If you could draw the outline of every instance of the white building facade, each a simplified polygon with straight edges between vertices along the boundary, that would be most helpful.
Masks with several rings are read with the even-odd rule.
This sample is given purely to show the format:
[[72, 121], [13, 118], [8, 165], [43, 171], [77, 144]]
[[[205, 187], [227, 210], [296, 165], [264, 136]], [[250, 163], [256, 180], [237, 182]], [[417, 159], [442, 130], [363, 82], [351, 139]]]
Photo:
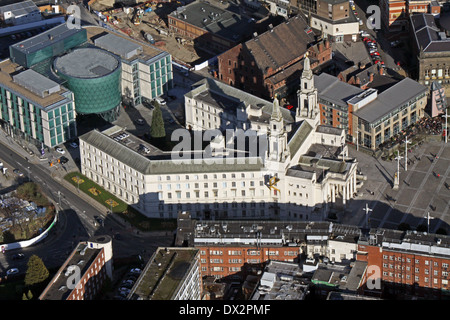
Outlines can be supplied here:
[[[124, 133], [123, 128], [113, 127], [102, 132], [94, 130], [80, 137], [81, 173], [134, 207], [148, 217], [175, 218], [178, 212], [190, 211], [194, 218], [217, 219], [221, 218], [232, 219], [277, 219], [324, 220], [331, 205], [339, 196], [343, 202], [352, 198], [356, 190], [356, 177], [357, 162], [351, 159], [305, 156], [308, 151], [326, 145], [335, 151], [338, 157], [346, 154], [344, 131], [319, 125], [318, 105], [307, 106], [310, 110], [305, 118], [299, 113], [293, 116], [288, 115], [289, 111], [280, 107], [277, 98], [272, 105], [263, 107], [265, 115], [259, 119], [226, 124], [231, 127], [244, 124], [243, 128], [252, 128], [260, 120], [265, 123], [265, 129], [256, 133], [262, 146], [258, 153], [237, 152], [231, 148], [224, 148], [219, 155], [197, 159], [190, 156], [186, 159], [176, 158], [177, 152], [163, 152], [131, 135], [122, 140], [117, 139]], [[150, 153], [139, 152], [138, 145], [146, 145]], [[305, 74], [309, 72], [309, 63], [308, 59]]]

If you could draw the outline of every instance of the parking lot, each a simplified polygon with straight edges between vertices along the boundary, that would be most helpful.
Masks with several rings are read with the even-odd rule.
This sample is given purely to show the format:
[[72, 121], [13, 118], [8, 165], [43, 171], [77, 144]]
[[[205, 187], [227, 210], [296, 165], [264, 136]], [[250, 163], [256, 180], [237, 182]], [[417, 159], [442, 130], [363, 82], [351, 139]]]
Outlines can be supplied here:
[[367, 181], [364, 181], [363, 187], [358, 191], [359, 195], [348, 204], [347, 212], [342, 219], [342, 223], [365, 226], [366, 216], [364, 209], [366, 205], [372, 210], [367, 216], [370, 227], [382, 227], [396, 229], [400, 223], [407, 223], [412, 229], [423, 224], [427, 225], [427, 213], [434, 219], [430, 219], [430, 232], [434, 232], [441, 227], [449, 232], [450, 216], [449, 210], [450, 196], [450, 191], [448, 187], [450, 183], [450, 145], [443, 142], [427, 142], [407, 154], [410, 161], [406, 172], [404, 159], [400, 159], [400, 177], [398, 190], [393, 190], [393, 180], [394, 174], [397, 170], [397, 160], [385, 161], [373, 157], [360, 151], [356, 151], [352, 146], [349, 150], [350, 155], [358, 159], [361, 170], [367, 177]]

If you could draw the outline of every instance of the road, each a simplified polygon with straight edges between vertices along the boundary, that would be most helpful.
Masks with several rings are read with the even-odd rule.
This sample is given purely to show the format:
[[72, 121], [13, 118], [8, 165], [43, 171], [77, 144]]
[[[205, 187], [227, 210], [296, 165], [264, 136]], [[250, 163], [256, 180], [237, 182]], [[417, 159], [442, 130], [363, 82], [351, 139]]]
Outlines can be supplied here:
[[[12, 256], [18, 252], [24, 253], [26, 258], [34, 254], [40, 256], [48, 268], [57, 267], [62, 264], [79, 241], [83, 241], [94, 235], [103, 234], [114, 235], [118, 232], [121, 236], [120, 240], [113, 240], [113, 256], [118, 257], [125, 257], [137, 254], [143, 255], [144, 260], [150, 256], [158, 246], [170, 246], [173, 238], [170, 233], [165, 236], [161, 236], [157, 234], [145, 234], [137, 235], [134, 231], [122, 224], [116, 219], [105, 216], [104, 212], [99, 210], [91, 204], [56, 180], [51, 177], [49, 170], [42, 165], [29, 162], [22, 156], [3, 146], [0, 149], [0, 159], [21, 170], [24, 174], [26, 179], [30, 178], [41, 186], [43, 190], [60, 209], [58, 223], [46, 239], [36, 245], [18, 250], [7, 251], [4, 255], [0, 255], [0, 274], [12, 267], [17, 267], [25, 272], [28, 259], [18, 260], [12, 260]], [[104, 225], [100, 226], [95, 220], [95, 216], [103, 217]]]

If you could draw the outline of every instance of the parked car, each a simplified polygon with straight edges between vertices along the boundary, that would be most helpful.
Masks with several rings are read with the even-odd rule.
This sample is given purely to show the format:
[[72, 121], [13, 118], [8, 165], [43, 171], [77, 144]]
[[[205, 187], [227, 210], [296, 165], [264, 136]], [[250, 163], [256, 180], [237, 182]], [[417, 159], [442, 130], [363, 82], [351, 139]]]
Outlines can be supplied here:
[[13, 255], [12, 259], [15, 260], [23, 259], [25, 257], [23, 253], [19, 253], [14, 255]]
[[18, 170], [20, 169], [14, 169], [13, 172], [14, 173], [21, 177], [25, 175], [23, 173]]
[[95, 220], [101, 225], [103, 226], [104, 222], [104, 221], [101, 217], [97, 216], [94, 216]]
[[390, 41], [390, 46], [392, 47], [396, 47], [402, 42], [400, 40], [396, 40], [391, 42]]
[[135, 274], [139, 274], [143, 271], [142, 270], [138, 268], [134, 268], [130, 270], [130, 272]]
[[62, 164], [64, 164], [68, 162], [69, 160], [69, 159], [63, 156], [62, 155], [59, 159], [59, 162]]
[[61, 154], [65, 154], [65, 152], [62, 148], [58, 147], [57, 148], [56, 146], [55, 151]]
[[161, 105], [165, 105], [166, 103], [166, 102], [163, 98], [159, 97], [156, 97], [155, 100], [156, 101]]
[[17, 268], [12, 268], [8, 270], [7, 271], [6, 273], [8, 276], [13, 275], [19, 273], [19, 269]]
[[78, 144], [74, 142], [71, 142], [69, 145], [73, 148], [75, 149], [78, 148]]

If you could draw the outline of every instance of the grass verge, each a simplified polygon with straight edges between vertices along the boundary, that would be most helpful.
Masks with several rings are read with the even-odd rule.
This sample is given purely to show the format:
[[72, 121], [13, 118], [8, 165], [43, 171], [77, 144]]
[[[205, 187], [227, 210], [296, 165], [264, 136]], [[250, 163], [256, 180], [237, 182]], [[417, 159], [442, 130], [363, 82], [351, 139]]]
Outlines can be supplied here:
[[126, 220], [141, 231], [172, 231], [176, 229], [176, 219], [169, 219], [149, 218], [143, 215], [134, 208], [123, 201], [80, 173], [76, 172], [72, 172], [65, 175], [64, 179], [92, 198], [119, 216]]

